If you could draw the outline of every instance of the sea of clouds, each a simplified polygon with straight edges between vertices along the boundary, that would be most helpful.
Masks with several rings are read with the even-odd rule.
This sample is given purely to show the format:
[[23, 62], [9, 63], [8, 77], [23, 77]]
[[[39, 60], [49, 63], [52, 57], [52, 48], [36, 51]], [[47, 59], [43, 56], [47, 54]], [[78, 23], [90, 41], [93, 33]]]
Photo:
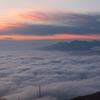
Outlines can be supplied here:
[[[76, 52], [69, 52], [47, 51], [49, 52], [43, 51], [0, 51], [0, 97], [4, 97], [8, 100], [18, 100], [18, 96], [21, 100], [69, 100], [72, 98], [77, 96], [84, 95], [100, 91], [100, 55], [98, 54], [92, 54]], [[42, 97], [38, 99], [39, 95], [38, 90], [39, 90], [39, 86], [41, 86], [41, 93]]]

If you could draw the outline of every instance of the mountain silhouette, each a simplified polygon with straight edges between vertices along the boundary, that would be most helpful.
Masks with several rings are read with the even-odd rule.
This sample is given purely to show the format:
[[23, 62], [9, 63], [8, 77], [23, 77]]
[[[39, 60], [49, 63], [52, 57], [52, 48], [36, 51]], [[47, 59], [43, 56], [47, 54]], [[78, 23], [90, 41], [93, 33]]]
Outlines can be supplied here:
[[96, 92], [98, 93], [90, 94], [92, 95], [81, 96], [71, 99], [72, 100], [100, 100], [100, 92]]
[[83, 41], [75, 40], [71, 42], [60, 42], [56, 44], [48, 46], [46, 46], [38, 48], [38, 50], [42, 50], [51, 51], [59, 50], [60, 51], [83, 51], [96, 49], [98, 47], [100, 50], [100, 41], [95, 41], [97, 40], [91, 41]]

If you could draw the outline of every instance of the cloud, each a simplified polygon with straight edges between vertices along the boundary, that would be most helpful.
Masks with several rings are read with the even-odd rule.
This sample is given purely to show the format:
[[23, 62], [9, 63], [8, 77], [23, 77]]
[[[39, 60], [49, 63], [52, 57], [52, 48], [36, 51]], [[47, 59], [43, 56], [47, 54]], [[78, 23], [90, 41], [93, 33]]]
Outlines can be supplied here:
[[92, 48], [93, 51], [100, 51], [100, 46], [95, 46], [97, 47]]
[[39, 21], [46, 21], [53, 20], [53, 17], [43, 12], [35, 11], [32, 11], [22, 14], [19, 15], [20, 19], [21, 18], [29, 20], [28, 19], [30, 20]]
[[22, 26], [24, 24], [22, 23], [14, 22], [2, 21], [0, 23], [0, 30], [1, 32], [4, 31], [8, 30], [9, 28]]
[[54, 97], [42, 97], [44, 98], [39, 98], [35, 100], [58, 100]]
[[4, 31], [2, 32], [1, 30], [0, 34], [7, 34], [5, 35], [10, 34], [11, 35], [12, 34], [27, 35], [37, 35], [44, 36], [56, 34], [67, 34], [65, 33], [70, 34], [74, 34], [83, 35], [100, 34], [99, 23], [97, 24], [96, 22], [97, 26], [96, 28], [91, 27], [93, 26], [91, 25], [89, 26], [85, 24], [86, 25], [78, 26], [62, 26], [48, 25], [34, 25], [36, 24], [32, 25], [22, 25], [24, 26], [10, 28], [9, 31]]
[[34, 11], [30, 11], [28, 12], [19, 14], [19, 17], [23, 18], [27, 20], [40, 21], [44, 21], [48, 22], [46, 21], [60, 22], [64, 24], [64, 23], [68, 24], [66, 23], [70, 24], [71, 22], [71, 24], [78, 23], [82, 23], [83, 22], [84, 23], [96, 21], [99, 21], [100, 15], [99, 13], [79, 13], [71, 11], [70, 12], [66, 11], [68, 12], [61, 11], [63, 12], [44, 12]]
[[[98, 37], [100, 34], [100, 27], [99, 29], [100, 23], [100, 14], [98, 13], [84, 13], [68, 12], [52, 12], [45, 13], [47, 12], [41, 12], [29, 11], [31, 12], [23, 13], [18, 15], [19, 17], [19, 23], [15, 21], [13, 22], [2, 22], [1, 24], [0, 35], [10, 35], [33, 36], [50, 36], [62, 34], [82, 35], [86, 35], [88, 38], [88, 35], [94, 35]], [[26, 20], [24, 22], [22, 21], [21, 23], [21, 18]], [[6, 37], [4, 38], [8, 38], [10, 37]], [[20, 37], [19, 37], [19, 38], [23, 39]], [[25, 38], [24, 36], [23, 38]]]
[[4, 38], [7, 40], [12, 40], [14, 38]]
[[[83, 95], [99, 91], [100, 90], [99, 86], [100, 80], [100, 76], [99, 74], [100, 70], [99, 65], [100, 67], [100, 54], [94, 55], [88, 54], [90, 53], [85, 54], [87, 52], [82, 52], [84, 55], [79, 52], [78, 55], [74, 51], [72, 55], [70, 52], [53, 52], [33, 51], [11, 51], [13, 52], [7, 51], [8, 52], [0, 51], [2, 52], [0, 58], [0, 88], [0, 96], [6, 97], [7, 99], [8, 100], [13, 100], [18, 98], [18, 96], [23, 100], [29, 99], [30, 100], [51, 100], [49, 99], [56, 100], [68, 100], [71, 98], [81, 95]], [[42, 97], [38, 99], [38, 88], [39, 84], [41, 87], [41, 91]]]

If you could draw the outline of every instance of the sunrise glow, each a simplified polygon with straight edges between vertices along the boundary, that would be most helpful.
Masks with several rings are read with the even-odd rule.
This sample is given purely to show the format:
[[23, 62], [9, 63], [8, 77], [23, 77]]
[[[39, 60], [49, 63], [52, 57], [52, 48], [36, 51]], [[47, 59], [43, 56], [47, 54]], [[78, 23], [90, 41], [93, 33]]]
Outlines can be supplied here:
[[1, 35], [0, 38], [2, 40], [48, 40], [51, 39], [49, 40], [54, 39], [100, 39], [100, 38], [99, 34], [98, 36], [92, 35], [88, 36], [84, 35], [77, 35], [63, 34], [57, 34], [59, 35], [45, 36], [38, 36], [34, 35], [33, 37], [33, 35], [29, 36], [21, 35]]
[[[39, 40], [62, 39], [100, 39], [99, 33], [100, 33], [99, 27], [100, 19], [99, 20], [100, 15], [97, 11], [96, 13], [96, 9], [92, 10], [92, 8], [88, 10], [88, 6], [86, 6], [87, 10], [86, 12], [85, 9], [79, 8], [77, 4], [74, 1], [70, 0], [57, 1], [57, 0], [52, 3], [52, 1], [45, 0], [45, 3], [43, 0], [43, 2], [28, 0], [31, 2], [25, 1], [17, 1], [7, 0], [7, 2], [3, 1], [1, 1], [1, 5], [0, 28], [0, 39], [3, 40], [7, 39], [10, 40], [10, 39], [15, 40]], [[73, 1], [75, 5], [77, 5], [75, 8], [73, 5]], [[12, 7], [11, 3], [14, 2]], [[6, 9], [4, 7], [5, 5]]]

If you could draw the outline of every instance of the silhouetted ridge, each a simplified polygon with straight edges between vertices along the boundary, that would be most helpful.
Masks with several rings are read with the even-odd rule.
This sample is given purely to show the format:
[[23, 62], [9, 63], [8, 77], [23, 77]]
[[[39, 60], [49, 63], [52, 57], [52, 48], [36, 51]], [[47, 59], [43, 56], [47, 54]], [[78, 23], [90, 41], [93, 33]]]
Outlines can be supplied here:
[[92, 95], [81, 96], [71, 99], [72, 100], [100, 100], [100, 92], [96, 92], [98, 93], [90, 94]]
[[[80, 41], [76, 40], [69, 43], [67, 42], [62, 42], [49, 46], [47, 46], [39, 48], [39, 50], [51, 50], [49, 51], [53, 50], [52, 51], [56, 50], [63, 51], [80, 51], [93, 50], [94, 47], [98, 47], [100, 48], [100, 41], [95, 41], [97, 40], [91, 41]], [[96, 49], [97, 48], [95, 48], [95, 49]]]

